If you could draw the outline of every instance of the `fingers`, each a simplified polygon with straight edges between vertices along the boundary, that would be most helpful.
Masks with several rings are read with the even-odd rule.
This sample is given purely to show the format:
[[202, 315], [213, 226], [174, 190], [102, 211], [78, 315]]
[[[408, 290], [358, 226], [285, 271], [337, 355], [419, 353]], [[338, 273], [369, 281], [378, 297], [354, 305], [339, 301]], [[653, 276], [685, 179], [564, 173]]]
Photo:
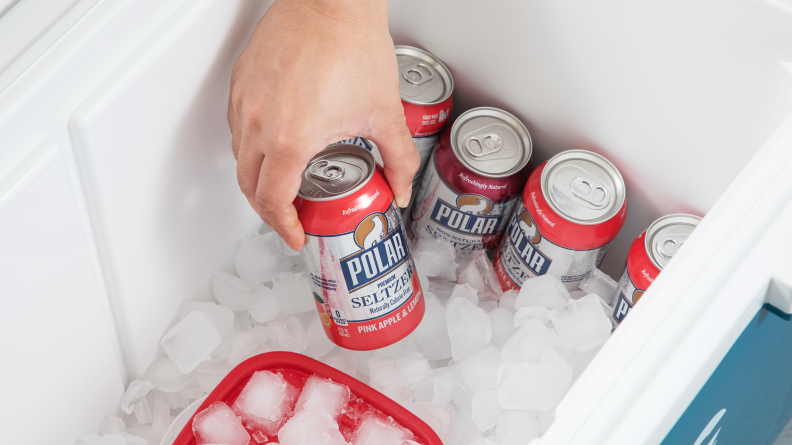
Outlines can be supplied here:
[[382, 126], [377, 126], [370, 137], [377, 145], [383, 160], [385, 175], [393, 192], [398, 206], [403, 208], [408, 205], [412, 191], [412, 180], [420, 165], [420, 158], [405, 123], [405, 119], [400, 101], [397, 112], [392, 112], [390, 118], [384, 118]]
[[310, 157], [306, 158], [302, 150], [292, 150], [287, 146], [280, 146], [272, 150], [264, 157], [259, 173], [255, 195], [255, 203], [254, 207], [265, 222], [276, 231], [293, 250], [300, 250], [304, 243], [304, 232], [293, 203], [299, 190], [302, 173]]

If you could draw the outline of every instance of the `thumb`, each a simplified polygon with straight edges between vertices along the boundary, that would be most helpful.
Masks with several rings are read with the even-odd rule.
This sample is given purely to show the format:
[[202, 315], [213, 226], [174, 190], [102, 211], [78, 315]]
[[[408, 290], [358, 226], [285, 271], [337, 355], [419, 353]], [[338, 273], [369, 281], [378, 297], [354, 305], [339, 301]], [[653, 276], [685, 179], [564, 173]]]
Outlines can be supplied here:
[[420, 158], [406, 125], [402, 107], [399, 101], [398, 114], [382, 121], [382, 125], [377, 126], [369, 137], [377, 146], [383, 159], [384, 173], [393, 192], [398, 206], [403, 208], [408, 206], [412, 191], [412, 181], [420, 165]]

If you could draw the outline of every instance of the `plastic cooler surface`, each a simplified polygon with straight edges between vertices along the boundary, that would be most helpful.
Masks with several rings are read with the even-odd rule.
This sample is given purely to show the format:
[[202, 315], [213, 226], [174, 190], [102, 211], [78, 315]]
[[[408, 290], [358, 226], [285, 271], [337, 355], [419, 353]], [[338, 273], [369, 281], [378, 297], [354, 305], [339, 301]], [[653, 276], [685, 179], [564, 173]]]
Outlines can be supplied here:
[[[271, 352], [255, 356], [241, 363], [232, 370], [205, 399], [195, 413], [201, 412], [213, 403], [221, 401], [231, 406], [254, 372], [263, 370], [280, 371], [285, 379], [299, 389], [303, 388], [306, 379], [311, 375], [315, 374], [347, 386], [354, 397], [362, 399], [364, 403], [391, 417], [402, 426], [408, 428], [415, 435], [415, 439], [423, 445], [442, 445], [442, 441], [428, 425], [394, 401], [365, 384], [336, 369], [303, 355], [289, 352]], [[172, 445], [195, 445], [196, 441], [192, 429], [193, 414]], [[343, 415], [339, 419], [339, 426], [342, 431], [353, 426], [348, 423], [352, 420]], [[353, 398], [349, 404], [355, 403]]]
[[792, 398], [790, 394], [792, 379], [792, 323], [791, 316], [766, 303], [748, 325], [663, 441], [662, 445], [690, 444], [697, 445], [745, 445], [772, 445], [792, 415]]

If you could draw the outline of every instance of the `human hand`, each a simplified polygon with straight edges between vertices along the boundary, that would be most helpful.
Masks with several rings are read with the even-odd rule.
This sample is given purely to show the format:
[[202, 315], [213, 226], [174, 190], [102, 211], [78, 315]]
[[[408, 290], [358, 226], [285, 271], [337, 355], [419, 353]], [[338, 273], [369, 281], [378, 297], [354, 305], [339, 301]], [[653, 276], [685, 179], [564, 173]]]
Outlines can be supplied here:
[[239, 185], [249, 202], [265, 223], [274, 229], [292, 249], [299, 250], [304, 242], [304, 232], [292, 202], [297, 196], [304, 168], [312, 157], [331, 143], [360, 136], [372, 140], [379, 148], [386, 176], [399, 206], [405, 207], [410, 199], [412, 178], [419, 166], [420, 160], [406, 125], [400, 98], [397, 66], [393, 43], [388, 30], [386, 0], [276, 0], [258, 24], [247, 46], [236, 62], [232, 75], [228, 112]]

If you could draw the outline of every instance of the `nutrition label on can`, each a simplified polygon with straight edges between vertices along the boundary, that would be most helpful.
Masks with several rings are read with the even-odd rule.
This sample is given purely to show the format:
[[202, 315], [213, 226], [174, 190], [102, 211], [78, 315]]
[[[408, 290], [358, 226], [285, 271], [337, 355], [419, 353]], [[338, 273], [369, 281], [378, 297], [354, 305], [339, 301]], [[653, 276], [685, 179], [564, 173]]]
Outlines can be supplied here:
[[430, 157], [412, 213], [413, 222], [411, 228], [415, 236], [429, 236], [443, 239], [453, 244], [460, 255], [471, 255], [479, 250], [495, 248], [506, 223], [505, 219], [519, 202], [519, 196], [504, 202], [494, 202], [483, 195], [491, 185], [479, 183], [462, 173], [460, 178], [471, 185], [471, 191], [480, 191], [481, 193], [458, 194], [447, 185], [438, 174], [433, 157]]
[[331, 236], [320, 236], [308, 234], [308, 240], [301, 254], [310, 275], [312, 289], [316, 300], [337, 327], [341, 335], [349, 337], [350, 326], [356, 334], [377, 331], [401, 320], [411, 312], [420, 298], [420, 291], [398, 207], [392, 203], [387, 211], [371, 213], [362, 218], [354, 231]]
[[501, 281], [509, 284], [511, 288], [519, 289], [527, 279], [549, 273], [558, 278], [571, 290], [578, 288], [581, 281], [587, 277], [595, 267], [599, 266], [608, 250], [611, 243], [591, 250], [573, 250], [551, 242], [542, 236], [532, 214], [521, 203], [511, 218], [505, 237], [498, 251], [495, 267], [496, 273], [500, 275]]
[[413, 179], [412, 183], [414, 189], [418, 187], [423, 174], [427, 166], [435, 145], [439, 137], [439, 133], [431, 136], [421, 137], [413, 137], [412, 139], [420, 157], [420, 166]]

